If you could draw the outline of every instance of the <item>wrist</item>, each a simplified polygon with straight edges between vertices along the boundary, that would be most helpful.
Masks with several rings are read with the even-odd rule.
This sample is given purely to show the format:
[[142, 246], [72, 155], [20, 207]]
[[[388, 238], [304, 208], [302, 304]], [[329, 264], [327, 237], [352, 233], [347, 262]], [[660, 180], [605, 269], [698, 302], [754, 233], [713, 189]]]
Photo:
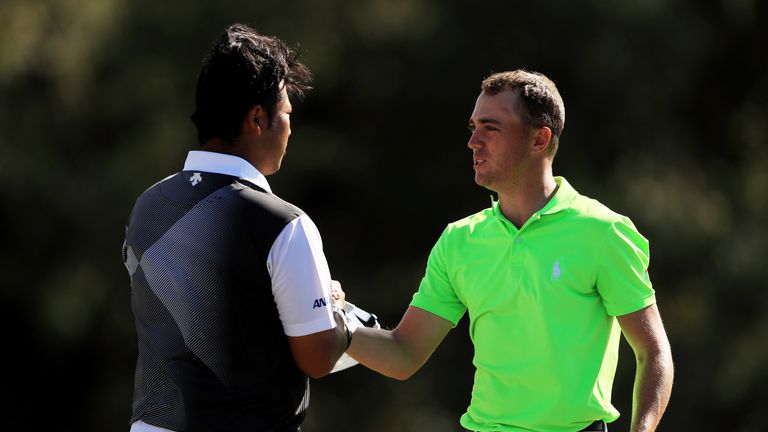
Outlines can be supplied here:
[[349, 348], [352, 338], [352, 332], [348, 325], [348, 321], [345, 310], [334, 305], [332, 309], [333, 309], [334, 318], [338, 326], [342, 326], [344, 331], [346, 343], [345, 350]]

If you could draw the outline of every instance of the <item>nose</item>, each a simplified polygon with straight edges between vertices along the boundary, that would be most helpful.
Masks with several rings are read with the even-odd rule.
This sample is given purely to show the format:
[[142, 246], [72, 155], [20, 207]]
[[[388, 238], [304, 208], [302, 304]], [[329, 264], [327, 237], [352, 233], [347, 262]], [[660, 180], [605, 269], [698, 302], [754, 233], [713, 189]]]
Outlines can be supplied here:
[[473, 130], [471, 135], [468, 141], [467, 146], [471, 149], [475, 150], [473, 149], [479, 148], [482, 144], [482, 139], [480, 138], [477, 130]]

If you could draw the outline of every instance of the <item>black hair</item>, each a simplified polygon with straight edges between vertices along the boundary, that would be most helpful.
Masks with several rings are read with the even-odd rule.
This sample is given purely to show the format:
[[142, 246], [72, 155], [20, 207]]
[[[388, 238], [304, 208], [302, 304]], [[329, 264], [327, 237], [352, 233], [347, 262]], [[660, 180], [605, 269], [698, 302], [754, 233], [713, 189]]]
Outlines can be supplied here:
[[230, 143], [239, 136], [245, 115], [253, 106], [260, 105], [267, 111], [271, 123], [278, 103], [281, 98], [282, 82], [290, 97], [300, 97], [310, 88], [311, 74], [308, 68], [298, 60], [298, 54], [278, 38], [261, 35], [253, 29], [243, 24], [233, 24], [226, 28], [205, 58], [197, 80], [195, 106], [191, 119], [197, 128], [198, 140], [201, 145], [214, 137]]

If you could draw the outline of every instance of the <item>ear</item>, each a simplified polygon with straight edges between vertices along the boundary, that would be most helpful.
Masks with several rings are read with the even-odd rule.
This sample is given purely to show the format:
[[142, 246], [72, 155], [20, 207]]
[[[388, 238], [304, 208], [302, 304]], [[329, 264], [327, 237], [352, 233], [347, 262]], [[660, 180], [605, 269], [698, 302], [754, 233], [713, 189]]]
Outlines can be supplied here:
[[548, 127], [544, 126], [533, 130], [533, 139], [532, 150], [537, 153], [546, 151], [550, 142], [552, 135], [552, 130]]
[[249, 109], [244, 118], [242, 128], [244, 132], [248, 132], [254, 134], [260, 134], [267, 127], [268, 121], [268, 117], [266, 111], [260, 105], [256, 105]]

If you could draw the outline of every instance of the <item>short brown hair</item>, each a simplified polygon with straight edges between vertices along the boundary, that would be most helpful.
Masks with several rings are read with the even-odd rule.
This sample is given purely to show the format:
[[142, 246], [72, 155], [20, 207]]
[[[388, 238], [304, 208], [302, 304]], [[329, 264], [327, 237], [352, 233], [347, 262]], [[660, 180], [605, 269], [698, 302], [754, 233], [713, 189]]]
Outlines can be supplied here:
[[557, 150], [560, 136], [564, 127], [565, 119], [565, 109], [562, 99], [554, 82], [541, 73], [519, 69], [514, 71], [509, 71], [492, 74], [482, 82], [481, 89], [492, 96], [506, 90], [516, 91], [520, 97], [521, 105], [521, 119], [526, 126], [538, 128], [547, 126], [552, 132], [552, 137], [550, 141], [549, 154], [553, 157]]

